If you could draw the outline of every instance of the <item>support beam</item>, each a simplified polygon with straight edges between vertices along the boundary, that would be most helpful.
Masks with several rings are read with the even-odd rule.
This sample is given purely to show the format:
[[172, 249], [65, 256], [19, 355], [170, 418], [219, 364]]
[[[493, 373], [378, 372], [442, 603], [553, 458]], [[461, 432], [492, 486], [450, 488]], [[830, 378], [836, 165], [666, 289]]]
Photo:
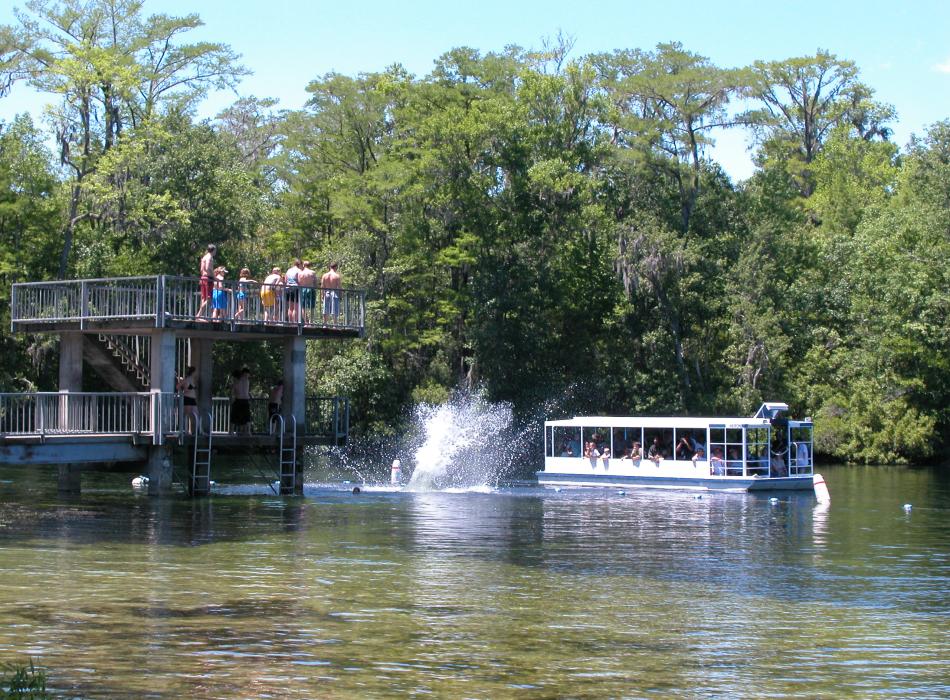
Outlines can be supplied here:
[[173, 460], [171, 448], [166, 445], [156, 445], [149, 448], [149, 454], [147, 462], [148, 492], [150, 496], [164, 495], [170, 492], [173, 478]]
[[156, 329], [152, 331], [151, 342], [150, 374], [151, 380], [151, 390], [166, 393], [171, 393], [175, 391], [176, 378], [175, 374], [176, 352], [176, 344], [174, 332], [163, 329]]
[[59, 383], [59, 391], [81, 392], [83, 376], [83, 337], [81, 333], [60, 333]]
[[[176, 356], [176, 342], [174, 333], [165, 329], [156, 329], [152, 332], [150, 373], [151, 381], [151, 390], [153, 394], [160, 392], [166, 394], [174, 393], [177, 378], [175, 374]], [[170, 449], [164, 443], [163, 435], [156, 443], [149, 447], [148, 465], [149, 491], [150, 496], [167, 494], [170, 490], [172, 482], [172, 458]], [[157, 416], [152, 419], [158, 421]]]
[[212, 411], [212, 380], [213, 372], [212, 351], [213, 341], [208, 338], [190, 338], [191, 356], [190, 363], [197, 368], [197, 376], [198, 380], [197, 391], [198, 413], [202, 416], [206, 416]]
[[291, 414], [296, 420], [298, 442], [296, 460], [296, 472], [293, 484], [281, 484], [281, 493], [286, 495], [303, 494], [303, 452], [299, 437], [303, 435], [305, 426], [306, 366], [306, 339], [300, 336], [295, 336], [284, 340], [283, 372], [284, 386], [282, 411], [287, 429], [291, 429]]
[[127, 439], [105, 439], [101, 440], [78, 438], [74, 440], [48, 440], [43, 442], [29, 443], [0, 442], [0, 464], [27, 465], [49, 464], [70, 465], [142, 461], [146, 458], [146, 447], [134, 445]]
[[284, 389], [283, 398], [283, 415], [289, 430], [291, 414], [296, 417], [298, 429], [298, 435], [302, 434], [302, 430], [304, 426], [306, 389], [305, 382], [306, 348], [306, 340], [299, 335], [284, 339], [283, 368]]

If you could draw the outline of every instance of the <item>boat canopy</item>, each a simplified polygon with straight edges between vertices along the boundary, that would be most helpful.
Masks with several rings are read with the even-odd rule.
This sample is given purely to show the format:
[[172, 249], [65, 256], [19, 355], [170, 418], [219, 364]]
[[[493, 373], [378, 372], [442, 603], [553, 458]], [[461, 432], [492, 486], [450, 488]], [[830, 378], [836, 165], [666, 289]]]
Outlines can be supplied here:
[[662, 416], [654, 417], [632, 416], [627, 417], [611, 416], [579, 416], [568, 419], [544, 421], [546, 426], [567, 426], [584, 427], [595, 425], [602, 427], [621, 428], [631, 426], [636, 426], [646, 428], [705, 428], [712, 425], [730, 427], [763, 426], [770, 424], [769, 418], [757, 417], [679, 417]]
[[754, 417], [759, 418], [766, 418], [770, 420], [774, 419], [780, 412], [788, 412], [788, 405], [780, 402], [766, 402], [761, 405]]

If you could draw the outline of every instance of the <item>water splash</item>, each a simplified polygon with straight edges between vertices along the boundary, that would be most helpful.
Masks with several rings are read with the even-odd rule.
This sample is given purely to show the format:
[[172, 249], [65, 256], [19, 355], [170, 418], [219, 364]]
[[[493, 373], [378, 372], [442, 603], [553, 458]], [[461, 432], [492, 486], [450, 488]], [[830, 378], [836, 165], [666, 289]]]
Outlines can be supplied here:
[[512, 410], [509, 404], [489, 403], [477, 395], [461, 394], [448, 403], [440, 405], [419, 404], [416, 408], [408, 445], [417, 445], [413, 451], [412, 474], [406, 488], [415, 491], [471, 489], [484, 489], [496, 486], [499, 478], [507, 469], [515, 450], [512, 450]]

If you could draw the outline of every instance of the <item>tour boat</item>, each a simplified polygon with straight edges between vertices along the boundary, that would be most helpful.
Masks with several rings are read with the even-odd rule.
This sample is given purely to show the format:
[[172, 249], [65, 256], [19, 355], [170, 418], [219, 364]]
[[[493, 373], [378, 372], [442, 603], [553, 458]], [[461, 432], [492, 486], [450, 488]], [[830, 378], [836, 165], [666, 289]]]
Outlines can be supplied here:
[[811, 419], [791, 420], [783, 416], [789, 410], [785, 403], [764, 403], [753, 417], [622, 417], [586, 416], [545, 422], [545, 469], [536, 473], [540, 485], [599, 486], [626, 486], [748, 491], [813, 489], [820, 476], [813, 473], [813, 424]]

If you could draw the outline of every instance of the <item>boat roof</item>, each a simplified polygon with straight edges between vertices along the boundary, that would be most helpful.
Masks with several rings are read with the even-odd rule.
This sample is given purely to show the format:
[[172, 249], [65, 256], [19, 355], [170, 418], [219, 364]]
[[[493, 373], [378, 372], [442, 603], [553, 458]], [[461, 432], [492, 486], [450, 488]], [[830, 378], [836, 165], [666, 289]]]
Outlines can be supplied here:
[[766, 418], [746, 417], [722, 417], [644, 416], [578, 416], [566, 419], [544, 421], [546, 426], [624, 428], [634, 427], [641, 428], [705, 428], [711, 425], [730, 427], [769, 425], [770, 421]]

